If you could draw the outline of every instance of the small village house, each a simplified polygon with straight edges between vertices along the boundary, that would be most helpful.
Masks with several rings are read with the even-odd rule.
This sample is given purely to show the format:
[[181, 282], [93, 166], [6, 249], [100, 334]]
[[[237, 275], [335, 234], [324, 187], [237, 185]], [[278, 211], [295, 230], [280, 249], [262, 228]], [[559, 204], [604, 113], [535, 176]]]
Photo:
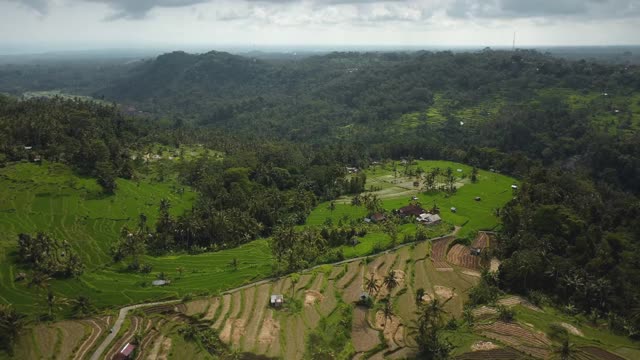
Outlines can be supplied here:
[[426, 213], [425, 214], [421, 214], [417, 219], [417, 221], [422, 223], [426, 225], [432, 225], [437, 224], [441, 222], [441, 218], [438, 214], [434, 214]]
[[284, 296], [280, 294], [275, 294], [270, 296], [270, 305], [275, 308], [281, 308], [284, 303]]
[[414, 204], [410, 204], [410, 205], [403, 207], [398, 210], [398, 214], [403, 217], [409, 216], [416, 217], [420, 216], [422, 214], [426, 211], [419, 206]]
[[114, 358], [114, 360], [125, 360], [132, 359], [134, 354], [133, 354], [136, 348], [136, 346], [130, 343], [127, 343]]

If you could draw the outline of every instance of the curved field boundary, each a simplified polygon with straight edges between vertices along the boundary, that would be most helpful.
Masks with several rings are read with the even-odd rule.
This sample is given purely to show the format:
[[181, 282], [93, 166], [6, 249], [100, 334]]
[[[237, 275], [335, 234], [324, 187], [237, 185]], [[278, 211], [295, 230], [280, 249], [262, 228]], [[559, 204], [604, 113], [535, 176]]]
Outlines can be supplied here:
[[503, 349], [498, 349], [478, 351], [470, 352], [459, 355], [455, 357], [455, 360], [519, 360], [523, 360], [528, 358], [520, 353], [512, 349], [508, 348], [501, 348]]
[[215, 329], [220, 329], [224, 320], [226, 320], [227, 313], [229, 312], [231, 305], [231, 295], [229, 294], [224, 294], [220, 301], [222, 304], [221, 310], [217, 317], [215, 323], [211, 326]]
[[446, 260], [447, 250], [449, 248], [449, 244], [455, 239], [451, 236], [449, 236], [432, 242], [432, 247], [431, 260], [434, 266], [437, 271], [453, 271], [453, 268], [448, 264]]
[[66, 321], [55, 324], [54, 328], [58, 330], [62, 337], [59, 347], [58, 357], [62, 359], [69, 359], [73, 357], [74, 350], [81, 346], [87, 331], [86, 327], [81, 323], [70, 321]]
[[477, 237], [474, 240], [470, 247], [459, 244], [453, 245], [446, 256], [447, 261], [452, 264], [474, 270], [479, 270], [482, 268], [480, 256], [471, 255], [471, 247], [480, 249], [484, 249], [490, 247], [490, 240], [491, 238], [489, 234], [485, 232], [479, 232]]
[[475, 256], [470, 254], [470, 248], [461, 244], [453, 245], [447, 254], [447, 261], [451, 264], [470, 269], [474, 270], [478, 270], [481, 268], [480, 263], [480, 256]]
[[107, 355], [102, 359], [106, 360], [110, 360], [114, 358], [126, 343], [128, 343], [140, 329], [143, 321], [139, 318], [135, 316], [131, 318], [131, 324], [129, 328], [123, 336], [107, 351]]
[[546, 359], [550, 352], [551, 341], [543, 334], [535, 332], [516, 324], [498, 321], [488, 325], [480, 325], [476, 327], [483, 336], [499, 341], [517, 350], [529, 355], [537, 358]]
[[352, 330], [352, 342], [356, 352], [366, 352], [373, 349], [380, 344], [379, 332], [371, 327], [367, 319], [367, 310], [360, 307], [355, 307], [353, 311]]
[[254, 300], [254, 310], [252, 315], [249, 319], [249, 321], [246, 327], [246, 336], [243, 337], [243, 348], [253, 350], [257, 344], [257, 337], [267, 309], [271, 289], [271, 285], [264, 284], [257, 287], [256, 294]]
[[588, 346], [590, 347], [581, 347], [578, 349], [590, 355], [592, 359], [599, 360], [625, 360], [624, 358], [612, 353], [600, 348], [596, 347]]
[[95, 343], [99, 337], [104, 331], [105, 329], [96, 323], [95, 320], [83, 320], [81, 322], [87, 325], [91, 329], [91, 333], [84, 343], [80, 346], [75, 355], [72, 359], [83, 359], [85, 355], [91, 348]]

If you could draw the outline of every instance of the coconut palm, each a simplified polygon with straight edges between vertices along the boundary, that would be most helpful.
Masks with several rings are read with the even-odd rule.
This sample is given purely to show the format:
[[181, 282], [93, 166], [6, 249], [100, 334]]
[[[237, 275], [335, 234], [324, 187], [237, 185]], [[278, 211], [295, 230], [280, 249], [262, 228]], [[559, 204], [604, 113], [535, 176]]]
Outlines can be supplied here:
[[393, 289], [397, 287], [399, 284], [398, 279], [397, 281], [396, 275], [394, 270], [390, 270], [388, 274], [384, 277], [383, 282], [384, 285], [387, 289], [389, 293], [391, 293]]
[[378, 283], [377, 278], [376, 280], [374, 274], [372, 271], [369, 278], [365, 278], [365, 288], [369, 295], [373, 296], [378, 293], [380, 289], [380, 285]]
[[47, 289], [49, 284], [48, 283], [51, 279], [51, 278], [48, 274], [41, 272], [34, 272], [28, 284], [29, 287], [34, 286], [39, 289]]
[[72, 309], [74, 314], [77, 316], [85, 316], [90, 314], [93, 310], [93, 306], [91, 302], [90, 298], [81, 295], [71, 301], [73, 305]]
[[570, 342], [568, 337], [567, 337], [561, 341], [559, 345], [554, 345], [553, 347], [551, 359], [567, 360], [571, 360], [583, 358], [580, 355], [581, 351], [572, 343]]
[[384, 318], [384, 326], [386, 329], [387, 320], [391, 320], [394, 315], [392, 302], [390, 297], [388, 294], [387, 296], [383, 302], [383, 306], [382, 310]]
[[25, 325], [25, 316], [16, 312], [12, 305], [0, 304], [0, 334], [3, 334], [2, 339], [4, 340], [10, 354], [11, 354], [14, 341], [18, 337]]

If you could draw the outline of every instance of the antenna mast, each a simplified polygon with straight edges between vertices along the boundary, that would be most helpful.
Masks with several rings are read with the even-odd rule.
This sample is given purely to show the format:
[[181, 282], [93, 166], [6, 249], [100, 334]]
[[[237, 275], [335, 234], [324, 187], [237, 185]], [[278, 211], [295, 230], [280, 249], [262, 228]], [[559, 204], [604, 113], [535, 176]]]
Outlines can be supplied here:
[[513, 36], [513, 40], [512, 51], [515, 51], [516, 39], [516, 32], [514, 32]]

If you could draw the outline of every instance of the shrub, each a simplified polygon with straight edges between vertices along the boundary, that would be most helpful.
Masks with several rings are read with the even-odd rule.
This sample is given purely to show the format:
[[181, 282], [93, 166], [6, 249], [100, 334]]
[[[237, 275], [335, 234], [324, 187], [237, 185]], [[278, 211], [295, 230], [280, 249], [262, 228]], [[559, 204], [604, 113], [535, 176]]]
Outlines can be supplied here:
[[514, 310], [502, 305], [501, 305], [499, 306], [498, 307], [498, 319], [504, 322], [511, 322], [515, 319], [515, 314]]

